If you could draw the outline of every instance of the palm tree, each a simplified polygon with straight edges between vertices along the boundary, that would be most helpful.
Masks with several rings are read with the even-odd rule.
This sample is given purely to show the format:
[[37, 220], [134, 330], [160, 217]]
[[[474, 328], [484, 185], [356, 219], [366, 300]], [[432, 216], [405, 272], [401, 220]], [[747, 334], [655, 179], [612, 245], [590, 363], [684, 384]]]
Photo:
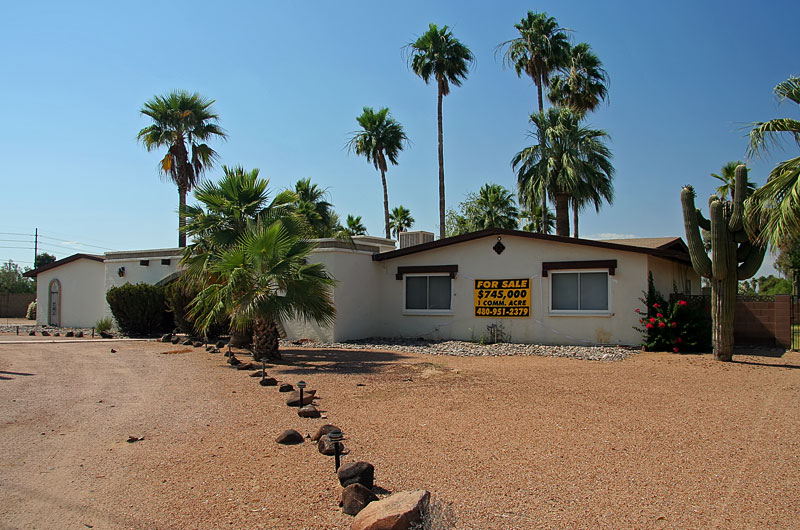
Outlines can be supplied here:
[[376, 112], [370, 107], [364, 107], [362, 115], [356, 118], [362, 130], [352, 133], [347, 145], [349, 150], [366, 158], [368, 162], [372, 162], [375, 168], [381, 172], [381, 178], [383, 189], [385, 230], [386, 238], [390, 238], [388, 193], [385, 174], [388, 168], [387, 161], [394, 165], [398, 164], [397, 157], [407, 143], [408, 139], [401, 124], [391, 117], [388, 108], [383, 108]]
[[[526, 16], [515, 27], [521, 36], [500, 44], [497, 49], [506, 49], [503, 58], [503, 66], [513, 66], [518, 76], [527, 75], [532, 79], [537, 88], [538, 108], [540, 114], [544, 112], [542, 87], [548, 85], [550, 75], [566, 64], [569, 51], [569, 44], [565, 29], [560, 27], [554, 17], [548, 17], [546, 13], [536, 13], [529, 11]], [[547, 193], [541, 193], [539, 197], [541, 202], [540, 212], [544, 215], [547, 210]], [[543, 218], [539, 224], [544, 227], [547, 220]]]
[[366, 227], [363, 225], [361, 216], [348, 215], [346, 221], [346, 227], [344, 227], [344, 231], [350, 236], [362, 235], [366, 235], [367, 233]]
[[573, 217], [573, 237], [579, 238], [579, 212], [589, 205], [593, 206], [598, 213], [604, 201], [613, 204], [614, 194], [612, 180], [614, 169], [608, 163], [609, 172], [604, 171], [601, 167], [593, 167], [590, 165], [582, 175], [582, 179], [577, 184], [577, 188], [571, 193], [571, 201]]
[[579, 43], [569, 49], [569, 54], [565, 65], [560, 69], [559, 73], [550, 79], [548, 99], [555, 105], [566, 107], [581, 116], [596, 109], [608, 96], [607, 86], [609, 81], [607, 72], [603, 69], [601, 60], [592, 52], [590, 45], [586, 43]]
[[219, 116], [210, 109], [214, 101], [204, 98], [197, 93], [191, 94], [185, 91], [174, 91], [164, 96], [157, 96], [146, 102], [140, 112], [152, 119], [153, 123], [139, 131], [137, 138], [150, 151], [163, 147], [167, 147], [167, 153], [158, 165], [162, 175], [177, 185], [179, 194], [179, 238], [178, 245], [182, 248], [186, 246], [186, 237], [182, 228], [184, 224], [183, 210], [186, 204], [186, 194], [196, 185], [204, 171], [211, 168], [217, 156], [216, 152], [204, 142], [213, 138], [226, 139], [226, 134], [217, 124]]
[[[766, 184], [752, 194], [748, 201], [747, 215], [748, 219], [748, 230], [759, 235], [759, 240], [764, 244], [769, 243], [775, 248], [779, 248], [787, 242], [800, 240], [800, 155], [780, 163], [770, 172]], [[800, 147], [800, 120], [787, 118], [779, 118], [764, 122], [755, 123], [750, 133], [750, 142], [748, 156], [758, 155], [767, 152], [771, 147], [780, 146], [784, 138], [789, 137], [791, 142]], [[774, 92], [780, 102], [789, 100], [800, 106], [800, 77], [791, 77], [775, 86]]]
[[[720, 174], [711, 173], [711, 176], [722, 183], [716, 190], [718, 195], [724, 199], [730, 196], [730, 200], [733, 200], [733, 196], [735, 175], [735, 170], [738, 165], [744, 165], [744, 162], [740, 161], [731, 161], [722, 166]], [[747, 198], [757, 189], [754, 183], [748, 180], [746, 191], [745, 191]]]
[[[540, 201], [543, 196], [548, 196], [556, 202], [556, 235], [569, 236], [569, 205], [572, 197], [599, 205], [601, 200], [613, 200], [613, 190], [611, 186], [614, 170], [610, 161], [611, 153], [603, 141], [608, 135], [603, 131], [581, 126], [579, 117], [568, 109], [555, 107], [544, 112], [531, 115], [531, 122], [536, 128], [529, 134], [536, 140], [535, 144], [519, 152], [512, 160], [512, 166], [517, 171], [520, 203], [527, 208], [535, 201]], [[545, 209], [547, 203], [541, 201]]]
[[[553, 212], [548, 208], [545, 214], [546, 223], [543, 228], [540, 226], [542, 217], [539, 204], [532, 204], [530, 210], [522, 210], [519, 215], [520, 219], [521, 230], [529, 232], [548, 234], [552, 233], [555, 229], [554, 216]], [[524, 218], [527, 222], [523, 223]]]
[[411, 67], [414, 73], [423, 79], [427, 85], [432, 78], [436, 83], [437, 87], [438, 158], [439, 168], [439, 214], [440, 238], [445, 238], [445, 195], [444, 172], [442, 107], [443, 97], [450, 93], [450, 84], [459, 87], [468, 74], [469, 67], [474, 61], [474, 57], [469, 48], [456, 39], [446, 25], [440, 28], [435, 24], [431, 23], [428, 30], [414, 42], [407, 46], [411, 50], [410, 61]]
[[519, 212], [515, 204], [512, 192], [499, 184], [486, 183], [479, 191], [473, 207], [469, 213], [469, 220], [475, 231], [490, 228], [516, 229], [518, 225], [517, 219]]
[[566, 64], [569, 51], [569, 44], [565, 28], [561, 28], [554, 17], [548, 17], [546, 13], [536, 13], [528, 11], [527, 16], [514, 26], [518, 31], [520, 36], [500, 44], [498, 50], [506, 48], [503, 58], [503, 66], [513, 66], [518, 76], [527, 75], [532, 79], [537, 88], [538, 106], [539, 112], [544, 111], [543, 102], [542, 87], [549, 85], [549, 78], [551, 74]]
[[313, 236], [318, 238], [331, 237], [334, 235], [336, 225], [338, 224], [338, 219], [332, 209], [333, 205], [326, 201], [327, 190], [319, 188], [318, 184], [312, 184], [310, 178], [305, 179], [300, 179], [295, 185], [294, 192], [297, 197], [295, 204], [298, 213], [306, 218]]
[[412, 227], [415, 221], [411, 216], [409, 210], [401, 205], [392, 210], [390, 214], [390, 222], [393, 236], [399, 240], [399, 233], [407, 230], [407, 229]]
[[331, 324], [336, 314], [332, 299], [332, 289], [335, 283], [322, 264], [308, 264], [308, 258], [315, 245], [306, 239], [300, 225], [277, 219], [268, 224], [262, 221], [251, 224], [235, 245], [226, 249], [212, 264], [209, 270], [216, 280], [201, 291], [191, 304], [190, 315], [198, 321], [200, 328], [207, 328], [222, 316], [230, 316], [233, 329], [241, 331], [253, 327], [253, 354], [256, 359], [279, 359], [276, 321], [300, 318], [320, 324]]

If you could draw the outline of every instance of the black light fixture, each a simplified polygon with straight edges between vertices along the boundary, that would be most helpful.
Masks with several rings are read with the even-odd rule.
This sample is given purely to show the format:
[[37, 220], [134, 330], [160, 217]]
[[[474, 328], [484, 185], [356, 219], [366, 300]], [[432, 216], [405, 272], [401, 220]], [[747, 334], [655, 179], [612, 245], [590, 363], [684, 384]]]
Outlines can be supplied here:
[[502, 238], [501, 236], [497, 236], [497, 241], [495, 245], [494, 244], [493, 249], [499, 256], [505, 249], [505, 247], [502, 242]]
[[125, 273], [125, 267], [123, 266], [124, 267], [119, 267], [117, 272], [119, 277], [123, 277]]
[[329, 439], [333, 445], [335, 461], [335, 471], [338, 471], [340, 465], [341, 443], [344, 438], [341, 430], [337, 428], [329, 432], [327, 435]]
[[301, 408], [304, 406], [303, 399], [304, 389], [306, 386], [306, 382], [302, 380], [301, 380], [297, 382], [297, 386], [299, 390], [299, 405]]

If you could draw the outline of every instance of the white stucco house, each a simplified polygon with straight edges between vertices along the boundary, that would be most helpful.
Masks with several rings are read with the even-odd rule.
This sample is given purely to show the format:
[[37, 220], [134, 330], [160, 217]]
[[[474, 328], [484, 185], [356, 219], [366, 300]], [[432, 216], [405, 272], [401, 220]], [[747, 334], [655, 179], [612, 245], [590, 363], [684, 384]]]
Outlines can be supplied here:
[[[550, 344], [639, 344], [641, 337], [632, 327], [639, 322], [634, 309], [641, 306], [639, 299], [647, 288], [648, 274], [652, 273], [656, 287], [665, 295], [674, 292], [700, 294], [700, 277], [692, 270], [686, 244], [678, 237], [597, 241], [498, 229], [490, 229], [431, 242], [425, 234], [404, 238], [406, 246], [397, 250], [393, 240], [369, 236], [355, 236], [355, 246], [334, 239], [319, 240], [310, 260], [324, 264], [337, 283], [332, 297], [338, 313], [334, 325], [324, 327], [300, 321], [282, 322], [289, 339], [307, 338], [329, 342], [372, 337], [420, 337], [432, 339], [476, 340], [487, 334], [488, 326], [499, 327], [508, 341]], [[99, 316], [108, 315], [104, 292], [114, 285], [142, 282], [156, 283], [176, 274], [180, 249], [108, 253], [103, 256], [75, 255], [30, 272], [38, 277], [38, 300], [49, 300], [50, 311], [39, 311], [39, 323], [52, 323], [57, 317], [62, 325], [92, 325]], [[53, 308], [53, 285], [57, 285], [58, 318]]]

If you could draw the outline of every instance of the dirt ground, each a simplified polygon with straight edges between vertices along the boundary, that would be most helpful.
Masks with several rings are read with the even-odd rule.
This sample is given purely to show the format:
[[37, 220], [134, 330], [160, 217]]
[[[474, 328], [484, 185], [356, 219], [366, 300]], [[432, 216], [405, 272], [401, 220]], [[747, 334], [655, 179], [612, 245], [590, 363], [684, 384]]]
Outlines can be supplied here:
[[[452, 502], [460, 529], [800, 528], [800, 353], [789, 352], [780, 358], [738, 356], [735, 363], [716, 363], [707, 355], [638, 354], [622, 362], [605, 363], [541, 357], [467, 358], [356, 351], [284, 351], [285, 362], [268, 368], [271, 375], [293, 383], [302, 378], [318, 391], [318, 404], [328, 419], [300, 419], [274, 387], [261, 387], [248, 373], [229, 368], [222, 357], [195, 348], [150, 342], [103, 342], [43, 343], [26, 338], [24, 344], [0, 344], [0, 529], [348, 528], [351, 520], [338, 509], [340, 491], [331, 458], [320, 455], [311, 441], [298, 446], [277, 446], [275, 436], [289, 427], [311, 435], [324, 422], [336, 423], [346, 433], [347, 461], [365, 460], [375, 465], [377, 485], [389, 491], [426, 488], [443, 501]], [[142, 442], [126, 443], [128, 436], [144, 436]]]

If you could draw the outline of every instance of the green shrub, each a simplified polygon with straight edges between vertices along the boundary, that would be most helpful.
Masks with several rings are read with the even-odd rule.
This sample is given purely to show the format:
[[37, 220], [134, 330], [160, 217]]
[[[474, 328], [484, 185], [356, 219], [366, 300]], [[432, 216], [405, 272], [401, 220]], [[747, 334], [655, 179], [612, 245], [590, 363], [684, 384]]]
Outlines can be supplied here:
[[143, 283], [133, 284], [128, 284], [118, 287], [112, 287], [107, 293], [106, 297], [117, 325], [121, 332], [130, 336], [155, 335], [172, 329], [172, 319], [167, 310], [163, 287]]
[[98, 333], [101, 332], [105, 332], [109, 331], [112, 327], [113, 323], [111, 318], [107, 317], [100, 318], [95, 324], [95, 329]]
[[188, 316], [189, 305], [199, 292], [196, 288], [186, 285], [179, 281], [175, 281], [164, 288], [165, 300], [169, 312], [171, 312], [174, 324], [182, 333], [206, 335], [211, 338], [214, 338], [227, 333], [229, 329], [229, 325], [228, 321], [221, 322], [213, 325], [204, 333], [194, 328], [194, 321]]
[[26, 315], [26, 319], [31, 320], [36, 320], [37, 316], [37, 303], [35, 300], [29, 304], [27, 308]]

